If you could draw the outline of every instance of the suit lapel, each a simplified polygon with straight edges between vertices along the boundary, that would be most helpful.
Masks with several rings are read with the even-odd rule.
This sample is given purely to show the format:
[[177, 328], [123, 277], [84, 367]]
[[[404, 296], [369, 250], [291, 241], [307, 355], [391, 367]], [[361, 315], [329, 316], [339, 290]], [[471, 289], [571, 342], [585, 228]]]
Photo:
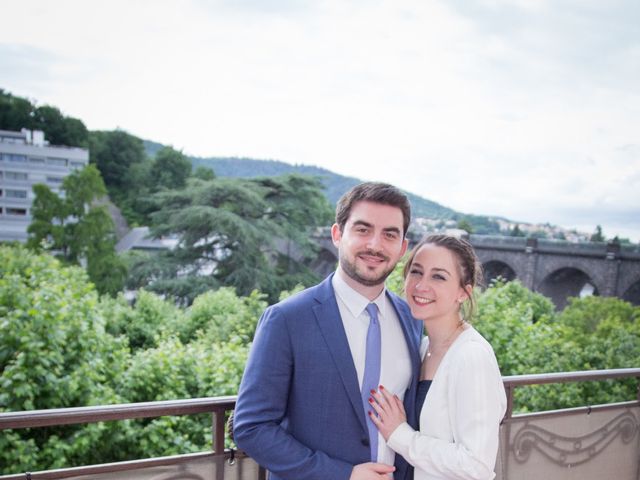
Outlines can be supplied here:
[[417, 322], [411, 315], [407, 308], [399, 303], [397, 297], [386, 293], [393, 306], [399, 319], [409, 352], [412, 366], [412, 371], [414, 378], [418, 377], [421, 362], [419, 352], [419, 335], [415, 326], [410, 323]]
[[364, 430], [368, 431], [364, 414], [357, 375], [347, 338], [331, 282], [332, 275], [320, 285], [320, 293], [315, 299], [319, 302], [312, 307], [317, 323], [332, 357], [335, 366], [341, 377], [345, 390], [354, 410], [355, 411]]

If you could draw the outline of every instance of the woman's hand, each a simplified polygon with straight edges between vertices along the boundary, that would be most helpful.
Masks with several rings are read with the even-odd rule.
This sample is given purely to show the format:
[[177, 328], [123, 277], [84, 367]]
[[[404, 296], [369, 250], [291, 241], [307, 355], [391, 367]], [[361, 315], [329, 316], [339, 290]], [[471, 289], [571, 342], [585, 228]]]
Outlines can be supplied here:
[[395, 429], [407, 420], [403, 404], [397, 395], [391, 393], [381, 385], [379, 391], [372, 391], [372, 397], [369, 401], [377, 416], [369, 411], [370, 417], [386, 441], [387, 441]]

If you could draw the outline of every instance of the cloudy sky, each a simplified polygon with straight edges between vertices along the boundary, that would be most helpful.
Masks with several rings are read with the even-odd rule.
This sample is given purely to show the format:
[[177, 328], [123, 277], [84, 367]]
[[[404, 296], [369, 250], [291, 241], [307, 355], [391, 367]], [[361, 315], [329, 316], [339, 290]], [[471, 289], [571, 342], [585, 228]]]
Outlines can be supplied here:
[[203, 156], [243, 156], [320, 166], [344, 175], [391, 183], [462, 212], [503, 216], [516, 221], [547, 222], [592, 233], [598, 223], [609, 238], [617, 234], [640, 242], [640, 2], [636, 0], [154, 0], [112, 0], [108, 2], [23, 0], [3, 4], [0, 34], [0, 87], [14, 94], [59, 107], [65, 114], [81, 118], [90, 129], [122, 129], [144, 138], [170, 144], [188, 154]]

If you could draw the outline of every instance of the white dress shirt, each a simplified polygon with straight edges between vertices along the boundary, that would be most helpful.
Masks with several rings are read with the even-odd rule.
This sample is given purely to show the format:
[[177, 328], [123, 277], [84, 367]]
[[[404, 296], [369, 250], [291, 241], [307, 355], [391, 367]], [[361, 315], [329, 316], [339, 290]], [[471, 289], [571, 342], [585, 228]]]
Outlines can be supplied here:
[[[378, 308], [378, 315], [381, 332], [381, 374], [379, 383], [402, 400], [411, 380], [412, 370], [409, 353], [404, 334], [398, 317], [392, 304], [386, 294], [386, 289], [372, 302], [350, 287], [340, 276], [340, 272], [336, 272], [332, 280], [334, 291], [356, 370], [359, 383], [361, 388], [365, 365], [366, 347], [366, 337], [370, 321], [369, 316], [365, 309], [369, 303], [375, 303]], [[386, 445], [383, 437], [379, 433], [378, 450], [378, 462], [393, 465], [395, 460], [395, 452]]]

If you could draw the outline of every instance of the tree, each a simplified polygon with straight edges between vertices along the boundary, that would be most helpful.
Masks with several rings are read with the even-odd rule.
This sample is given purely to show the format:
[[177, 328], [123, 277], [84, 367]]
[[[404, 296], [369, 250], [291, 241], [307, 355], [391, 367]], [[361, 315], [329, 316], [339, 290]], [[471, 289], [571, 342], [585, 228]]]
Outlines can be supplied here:
[[257, 322], [267, 305], [264, 294], [256, 290], [243, 297], [237, 295], [234, 289], [228, 287], [224, 287], [214, 291], [209, 291], [197, 297], [194, 302], [187, 310], [183, 321], [175, 327], [183, 343], [198, 338], [198, 333], [202, 333], [201, 338], [206, 338], [207, 343], [220, 342], [218, 343], [237, 342], [249, 345], [253, 338]]
[[471, 231], [467, 230], [464, 222], [462, 227], [457, 227], [468, 231], [468, 233], [473, 233], [485, 235], [490, 234], [500, 234], [500, 226], [498, 222], [488, 217], [470, 214], [465, 214], [460, 220], [465, 222], [471, 229]]
[[458, 221], [457, 226], [457, 228], [465, 231], [469, 234], [473, 233], [473, 228], [470, 222], [466, 218], [462, 218]]
[[[20, 246], [0, 246], [0, 411], [11, 411], [227, 395], [237, 392], [257, 320], [266, 305], [263, 294], [256, 292], [241, 298], [231, 289], [222, 289], [198, 298], [191, 309], [183, 310], [153, 294], [141, 291], [133, 307], [123, 298], [98, 297], [82, 268], [65, 266], [48, 254], [35, 254]], [[200, 415], [10, 431], [0, 433], [0, 472], [31, 471], [201, 451], [211, 448], [210, 415]]]
[[0, 88], [0, 129], [18, 131], [22, 128], [31, 128], [33, 124], [33, 112], [34, 108], [32, 104], [29, 100], [19, 97], [14, 96]]
[[14, 96], [0, 88], [0, 129], [19, 131], [23, 128], [34, 130], [42, 130], [45, 134], [46, 139], [53, 145], [60, 145], [86, 147], [88, 143], [88, 131], [83, 122], [76, 118], [64, 116], [58, 108], [46, 105], [38, 107], [29, 100]]
[[234, 287], [243, 296], [256, 289], [266, 292], [271, 300], [275, 300], [280, 291], [293, 287], [296, 283], [308, 284], [317, 282], [317, 277], [303, 264], [314, 254], [315, 246], [309, 235], [309, 228], [329, 222], [331, 213], [318, 181], [307, 177], [291, 176], [250, 179], [217, 178], [209, 181], [191, 178], [184, 189], [159, 191], [153, 198], [156, 210], [152, 215], [152, 232], [157, 236], [174, 236], [180, 240], [176, 248], [147, 260], [139, 258], [131, 268], [133, 277], [138, 279], [137, 285], [170, 295], [189, 304], [199, 294], [223, 285]]
[[86, 127], [80, 120], [73, 118], [64, 116], [58, 108], [46, 105], [35, 108], [33, 116], [33, 122], [30, 128], [44, 131], [46, 139], [53, 145], [77, 146], [86, 147], [88, 144], [88, 131]]
[[516, 224], [514, 228], [510, 231], [510, 236], [517, 237], [525, 237], [525, 233], [520, 229], [519, 224]]
[[154, 191], [163, 188], [169, 189], [184, 188], [186, 184], [186, 179], [191, 175], [192, 167], [190, 160], [181, 152], [177, 151], [170, 147], [163, 147], [156, 155], [151, 168], [151, 178], [153, 182]]
[[[493, 346], [502, 374], [508, 375], [635, 367], [640, 361], [640, 309], [616, 298], [588, 297], [581, 299], [572, 299], [563, 312], [556, 313], [551, 301], [541, 295], [528, 290], [517, 281], [507, 283], [497, 282], [480, 296], [475, 326]], [[617, 402], [636, 398], [636, 381], [622, 381], [612, 385], [606, 382], [587, 382], [521, 387], [516, 390], [515, 404], [517, 411], [539, 411], [577, 406]]]
[[214, 170], [211, 168], [209, 168], [201, 165], [197, 167], [193, 173], [193, 176], [196, 178], [207, 181], [212, 180], [217, 177], [216, 176]]
[[[105, 318], [100, 310], [98, 296], [81, 268], [64, 266], [50, 255], [33, 253], [21, 246], [0, 246], [0, 411], [15, 411], [119, 403], [123, 401], [114, 388], [125, 372], [129, 355], [125, 341], [105, 333]], [[4, 431], [0, 436], [0, 472], [27, 471], [44, 469], [90, 459], [96, 443], [102, 445], [100, 454], [107, 456], [113, 452], [112, 441], [126, 425], [106, 425], [102, 428], [98, 424], [85, 427], [54, 427], [46, 429]]]
[[[131, 308], [126, 300], [121, 296], [114, 298], [102, 298], [102, 304], [107, 320], [106, 328], [109, 333], [115, 336], [123, 335], [127, 338], [129, 346], [134, 352], [141, 350], [157, 347], [162, 338], [166, 337], [168, 333], [184, 328], [185, 319], [183, 312], [172, 303], [164, 300], [156, 294], [140, 289], [136, 294], [135, 306]], [[190, 337], [185, 339], [185, 343], [193, 339]]]
[[597, 225], [595, 230], [593, 234], [592, 234], [590, 238], [590, 242], [605, 242], [606, 240], [604, 235], [603, 234], [602, 227], [599, 225]]
[[144, 161], [146, 157], [142, 140], [121, 130], [113, 131], [92, 131], [89, 138], [90, 150], [90, 162], [96, 165], [110, 191], [129, 188], [134, 186], [129, 183], [131, 179], [128, 174], [131, 167]]
[[540, 326], [555, 315], [555, 309], [552, 302], [545, 297], [529, 290], [518, 281], [514, 280], [510, 282], [496, 281], [478, 297], [478, 309], [474, 323], [476, 327], [491, 344], [496, 354], [502, 375], [510, 375], [530, 373], [530, 356], [533, 354], [528, 340], [535, 329], [545, 330]]
[[106, 189], [98, 171], [92, 164], [83, 169], [75, 171], [64, 179], [62, 186], [64, 196], [58, 196], [42, 183], [34, 186], [35, 197], [32, 208], [33, 221], [28, 227], [29, 237], [27, 245], [37, 251], [44, 249], [55, 253], [66, 262], [75, 263], [86, 261], [87, 269], [90, 277], [100, 292], [114, 294], [122, 288], [126, 274], [125, 264], [116, 255], [114, 250], [115, 242], [114, 224], [105, 206], [96, 204], [106, 193]]

